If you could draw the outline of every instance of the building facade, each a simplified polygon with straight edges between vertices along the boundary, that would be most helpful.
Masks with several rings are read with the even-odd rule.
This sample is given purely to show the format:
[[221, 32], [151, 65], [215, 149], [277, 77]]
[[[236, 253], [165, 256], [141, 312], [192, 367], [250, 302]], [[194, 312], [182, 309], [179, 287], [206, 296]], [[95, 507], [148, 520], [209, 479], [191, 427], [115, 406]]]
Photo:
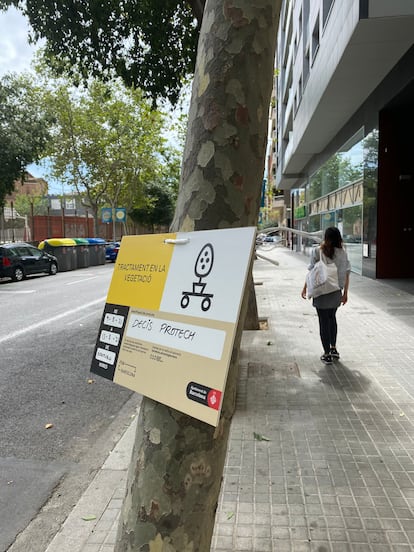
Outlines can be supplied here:
[[[343, 234], [354, 271], [373, 278], [414, 278], [414, 265], [409, 256], [414, 249], [414, 223], [413, 219], [414, 179], [414, 0], [284, 0], [278, 34], [275, 87], [274, 123], [272, 129], [272, 171], [275, 189], [291, 191], [291, 223], [298, 231], [315, 232], [333, 225], [338, 226]], [[296, 247], [305, 250], [308, 243], [298, 236]]]

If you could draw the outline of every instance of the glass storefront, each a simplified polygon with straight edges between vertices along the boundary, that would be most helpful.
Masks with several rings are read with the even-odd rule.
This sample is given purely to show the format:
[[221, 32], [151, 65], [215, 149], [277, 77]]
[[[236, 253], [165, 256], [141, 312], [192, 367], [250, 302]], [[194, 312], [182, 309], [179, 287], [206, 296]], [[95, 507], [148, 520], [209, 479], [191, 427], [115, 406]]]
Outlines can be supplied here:
[[363, 129], [360, 129], [341, 149], [338, 153], [339, 160], [338, 165], [338, 188], [346, 186], [353, 182], [356, 182], [363, 179], [364, 148], [363, 147]]
[[337, 211], [337, 226], [341, 232], [351, 265], [353, 271], [360, 274], [362, 273], [362, 216], [362, 205], [358, 205], [343, 209]]
[[375, 129], [364, 138], [364, 129], [362, 128], [347, 141], [339, 150], [312, 175], [306, 188], [307, 205], [305, 211], [310, 214], [306, 221], [301, 221], [302, 229], [306, 226], [308, 232], [315, 232], [325, 229], [330, 226], [337, 226], [340, 230], [344, 239], [353, 271], [362, 274], [365, 265], [369, 265], [371, 259], [375, 259], [376, 220], [376, 200], [378, 145], [378, 131]]
[[376, 271], [375, 265], [376, 261], [377, 220], [377, 189], [378, 167], [378, 149], [379, 133], [378, 129], [375, 129], [364, 138], [364, 183], [363, 206], [363, 228], [362, 232], [364, 251], [363, 249], [364, 274], [375, 277]]
[[326, 162], [322, 166], [318, 171], [311, 176], [308, 191], [309, 202], [315, 200], [350, 184], [362, 180], [364, 167], [364, 160], [363, 129], [360, 129], [352, 138], [345, 143], [341, 149]]

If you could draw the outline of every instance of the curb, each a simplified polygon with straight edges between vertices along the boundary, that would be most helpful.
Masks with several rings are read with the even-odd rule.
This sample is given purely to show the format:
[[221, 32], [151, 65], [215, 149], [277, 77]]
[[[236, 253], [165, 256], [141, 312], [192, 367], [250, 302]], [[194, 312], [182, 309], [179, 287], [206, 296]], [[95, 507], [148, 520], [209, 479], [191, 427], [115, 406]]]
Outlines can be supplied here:
[[102, 545], [106, 547], [102, 549], [108, 552], [112, 550], [115, 542], [117, 527], [117, 520], [121, 510], [124, 497], [127, 474], [133, 446], [138, 415], [138, 411], [132, 422], [126, 430], [118, 443], [110, 453], [102, 467], [96, 475], [64, 523], [47, 548], [45, 552], [76, 552], [86, 551], [94, 552]]

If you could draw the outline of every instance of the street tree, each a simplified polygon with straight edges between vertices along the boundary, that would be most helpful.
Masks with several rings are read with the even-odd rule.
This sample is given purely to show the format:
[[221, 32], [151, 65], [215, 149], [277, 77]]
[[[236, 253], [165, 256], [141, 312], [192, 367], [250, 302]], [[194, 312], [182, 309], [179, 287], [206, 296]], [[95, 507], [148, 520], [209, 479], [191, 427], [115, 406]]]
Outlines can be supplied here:
[[[207, 0], [202, 20], [179, 194], [172, 230], [188, 231], [253, 225], [257, 222], [267, 136], [268, 114], [273, 76], [274, 53], [281, 0]], [[133, 455], [128, 476], [127, 493], [120, 521], [116, 552], [151, 550], [207, 552], [210, 547], [230, 424], [233, 413], [237, 378], [237, 361], [246, 303], [245, 299], [243, 307], [230, 366], [219, 425], [215, 428], [145, 397], [141, 406]], [[111, 13], [104, 16], [111, 22]]]
[[47, 211], [49, 203], [46, 193], [42, 195], [26, 194], [19, 194], [15, 196], [14, 203], [14, 208], [19, 214], [23, 216], [44, 215]]
[[142, 201], [142, 205], [134, 207], [129, 213], [130, 218], [135, 222], [143, 225], [149, 228], [154, 233], [156, 226], [167, 227], [171, 224], [173, 217], [175, 205], [173, 191], [162, 185], [157, 183], [153, 183], [145, 186]]
[[[175, 113], [173, 119], [169, 118], [169, 128], [167, 146], [163, 151], [162, 164], [158, 164], [158, 172], [153, 180], [155, 174], [149, 175], [143, 188], [141, 195], [134, 195], [133, 207], [128, 212], [130, 219], [134, 222], [145, 226], [155, 232], [157, 227], [168, 228], [172, 221], [180, 182], [181, 162], [182, 152], [184, 147], [183, 124], [188, 118], [184, 115]], [[132, 205], [127, 200], [125, 204]]]
[[[199, 42], [179, 194], [172, 230], [189, 231], [253, 225], [257, 223], [267, 135], [268, 114], [272, 84], [274, 57], [280, 2], [273, 0], [209, 0], [206, 5]], [[133, 456], [128, 475], [127, 492], [119, 527], [116, 552], [131, 552], [141, 550], [167, 550], [171, 552], [205, 552], [209, 551], [227, 446], [228, 434], [235, 406], [235, 397], [238, 372], [238, 353], [247, 303], [245, 298], [229, 371], [219, 425], [215, 428], [145, 397], [140, 410]]]
[[135, 200], [141, 196], [143, 187], [146, 182], [154, 180], [161, 169], [164, 152], [167, 148], [163, 134], [164, 119], [161, 112], [152, 109], [149, 101], [143, 98], [141, 92], [136, 89], [126, 89], [119, 80], [105, 83], [92, 79], [87, 88], [71, 87], [66, 80], [45, 92], [45, 105], [54, 115], [54, 124], [47, 154], [50, 164], [50, 172], [52, 176], [73, 189], [84, 199], [84, 203], [93, 212], [95, 223], [95, 235], [98, 235], [97, 226], [99, 218], [99, 209], [106, 204], [115, 209], [121, 200], [128, 211], [133, 208]]
[[3, 77], [0, 82], [0, 208], [4, 205], [5, 197], [13, 191], [15, 182], [19, 180], [24, 181], [27, 166], [40, 159], [44, 151], [49, 135], [49, 119], [45, 115], [38, 100], [38, 90], [29, 77], [10, 74]]

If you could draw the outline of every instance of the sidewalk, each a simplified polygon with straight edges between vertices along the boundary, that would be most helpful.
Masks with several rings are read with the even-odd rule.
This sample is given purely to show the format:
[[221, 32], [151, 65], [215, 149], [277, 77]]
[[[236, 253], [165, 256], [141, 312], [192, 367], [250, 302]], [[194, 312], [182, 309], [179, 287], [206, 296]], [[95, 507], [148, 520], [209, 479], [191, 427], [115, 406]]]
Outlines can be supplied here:
[[[237, 410], [233, 419], [212, 548], [213, 552], [391, 552], [409, 552], [414, 548], [414, 296], [383, 283], [352, 274], [348, 304], [338, 310], [340, 362], [327, 367], [318, 360], [321, 353], [316, 313], [310, 302], [300, 298], [307, 263], [303, 256], [284, 249], [277, 248], [265, 254], [279, 262], [278, 266], [257, 259], [254, 269], [259, 316], [267, 321], [268, 329], [244, 332]], [[127, 467], [134, 435], [135, 421], [126, 432], [45, 552], [113, 552], [118, 518], [123, 498]]]

